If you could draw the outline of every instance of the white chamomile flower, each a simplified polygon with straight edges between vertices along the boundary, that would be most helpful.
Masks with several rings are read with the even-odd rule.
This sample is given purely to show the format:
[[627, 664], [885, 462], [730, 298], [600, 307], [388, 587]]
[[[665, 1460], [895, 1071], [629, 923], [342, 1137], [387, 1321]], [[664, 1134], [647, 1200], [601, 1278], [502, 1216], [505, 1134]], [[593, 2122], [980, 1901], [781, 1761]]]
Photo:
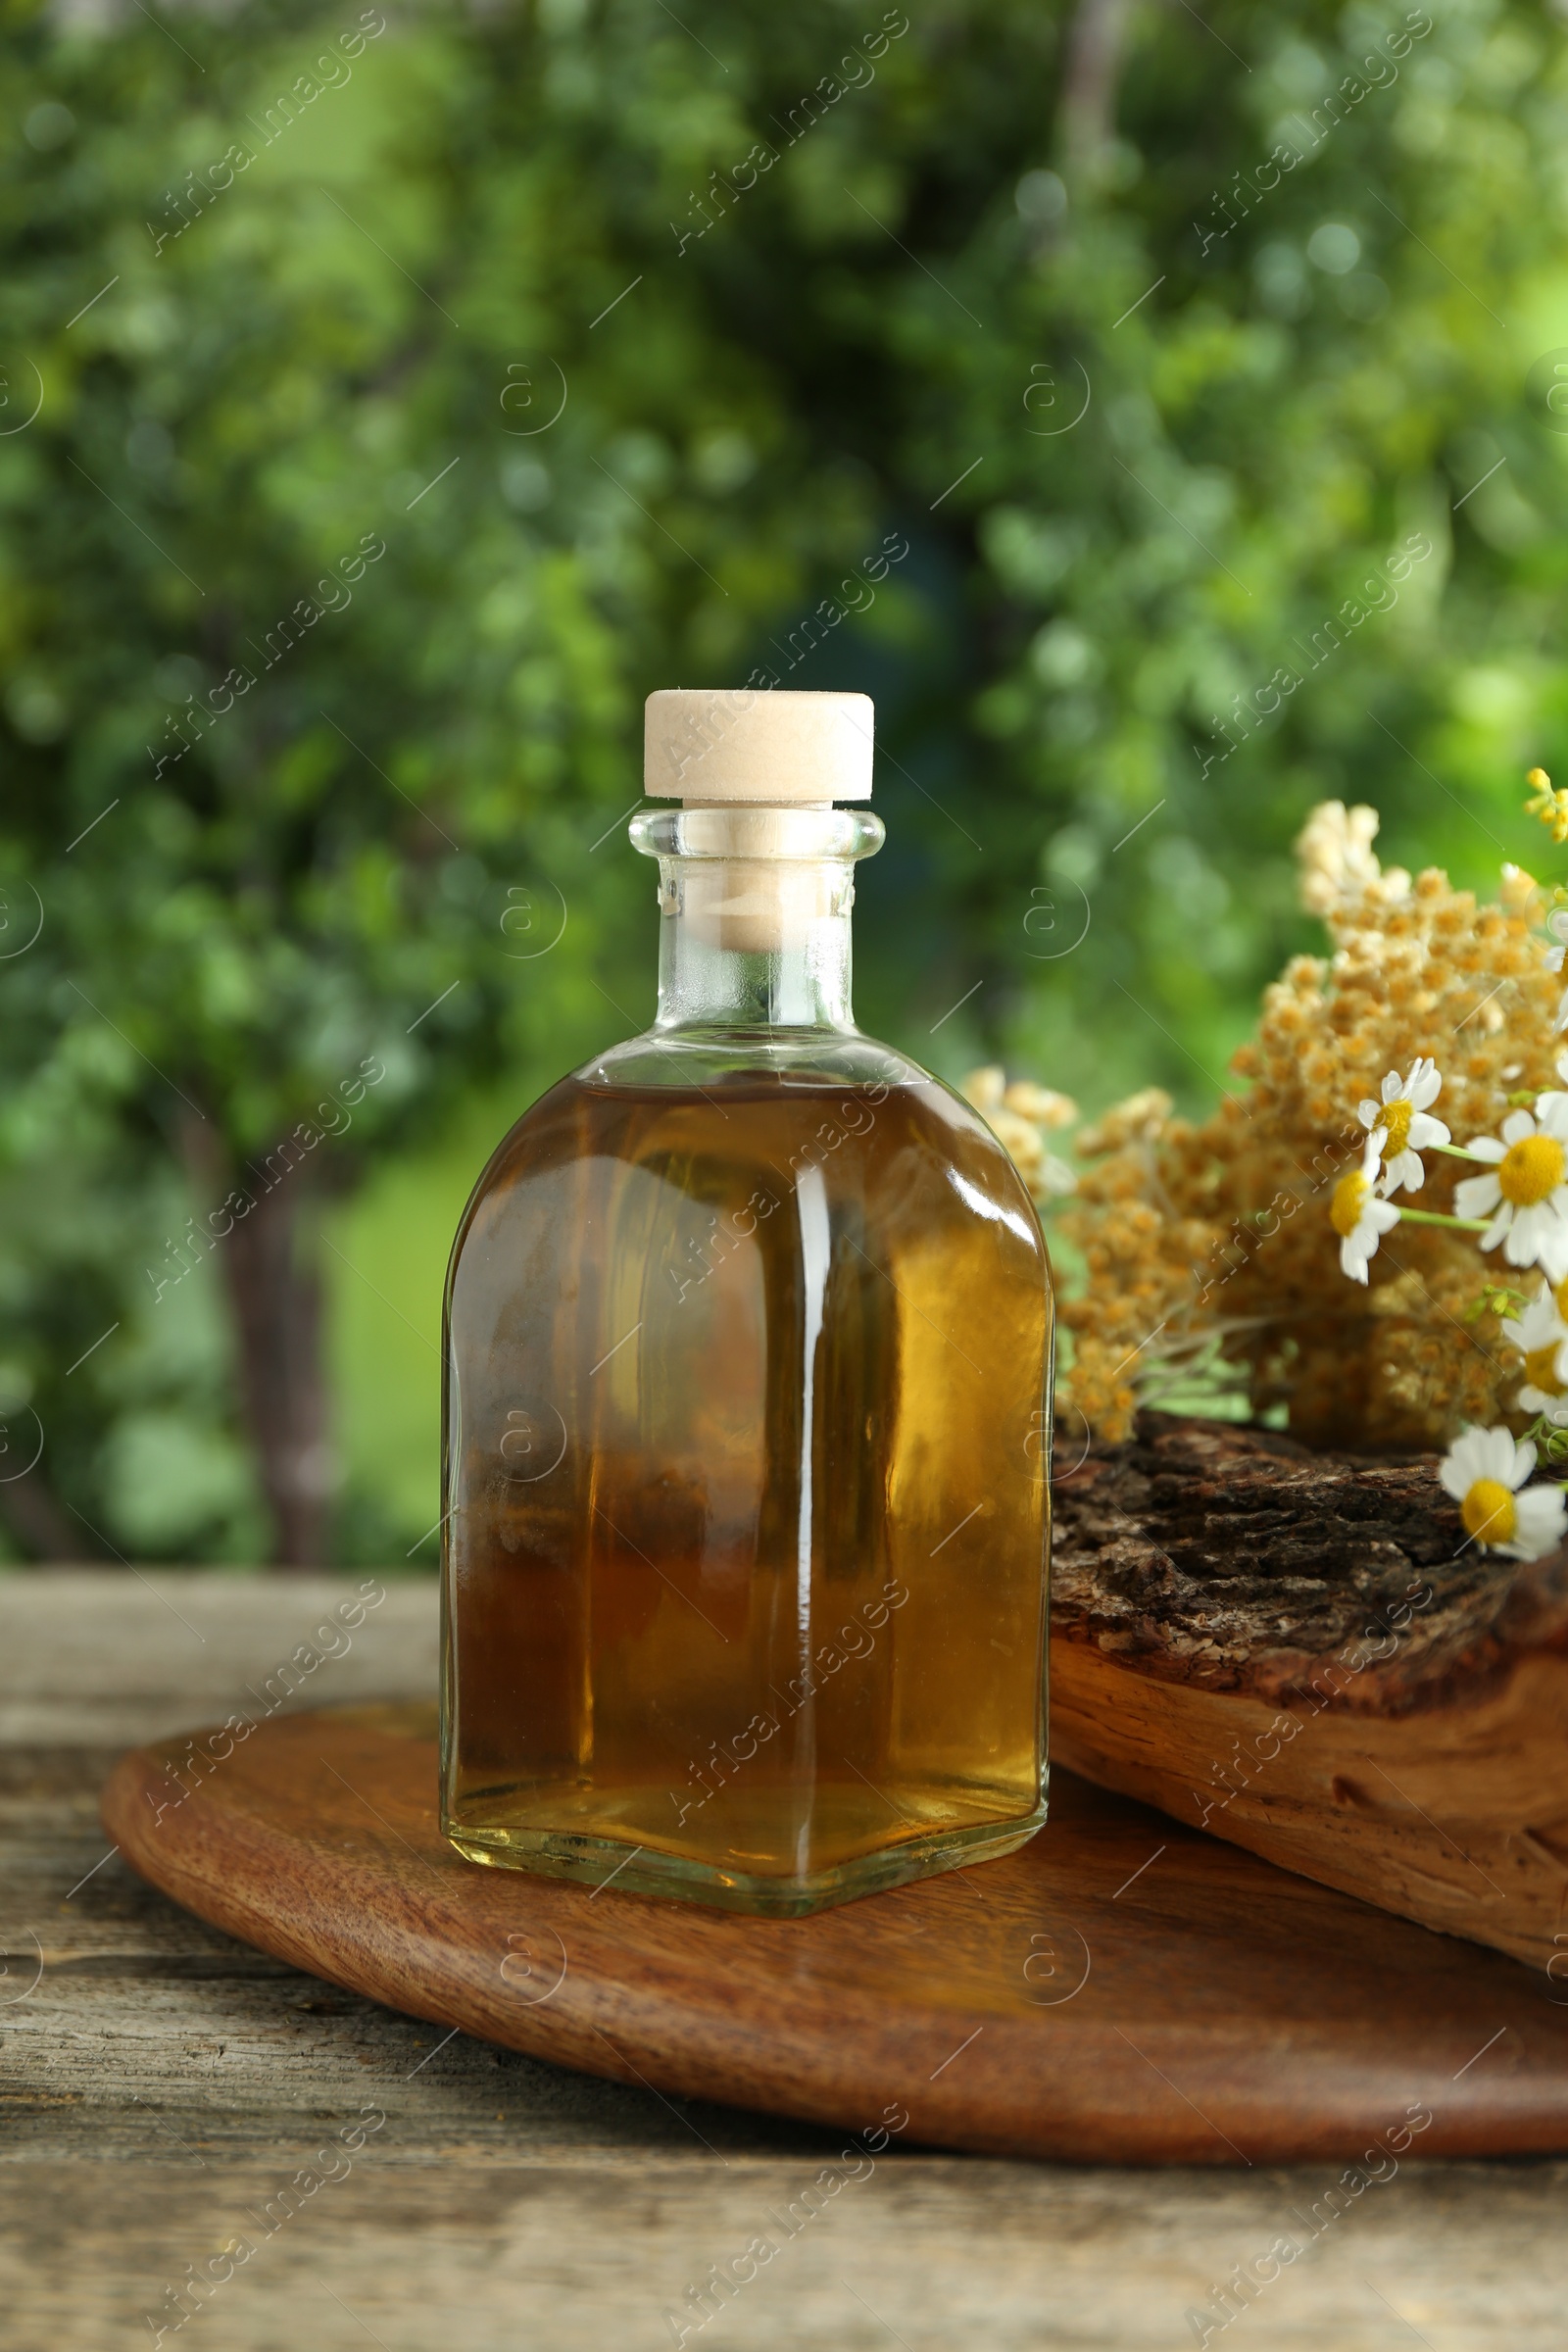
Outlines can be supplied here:
[[1524, 1383], [1516, 1395], [1520, 1409], [1544, 1415], [1555, 1426], [1568, 1426], [1568, 1332], [1549, 1289], [1528, 1302], [1519, 1316], [1502, 1321], [1502, 1336], [1524, 1356]]
[[1378, 1198], [1373, 1188], [1386, 1132], [1380, 1127], [1368, 1140], [1360, 1169], [1344, 1176], [1336, 1186], [1330, 1205], [1331, 1223], [1341, 1238], [1341, 1266], [1346, 1276], [1366, 1286], [1368, 1261], [1377, 1251], [1381, 1237], [1399, 1221], [1399, 1211], [1390, 1202]]
[[1556, 907], [1546, 917], [1545, 928], [1555, 944], [1545, 952], [1544, 959], [1545, 969], [1558, 973], [1564, 968], [1565, 945], [1568, 941], [1568, 907]]
[[1568, 1524], [1568, 1508], [1561, 1486], [1525, 1487], [1536, 1462], [1536, 1446], [1528, 1441], [1516, 1441], [1504, 1426], [1484, 1430], [1468, 1425], [1449, 1448], [1438, 1473], [1444, 1487], [1458, 1502], [1466, 1533], [1482, 1547], [1524, 1561], [1540, 1559], [1559, 1546]]
[[1568, 1275], [1568, 1094], [1552, 1092], [1538, 1097], [1535, 1113], [1518, 1108], [1502, 1122], [1501, 1139], [1474, 1138], [1467, 1147], [1472, 1156], [1496, 1163], [1495, 1173], [1466, 1179], [1455, 1188], [1455, 1206], [1460, 1217], [1492, 1219], [1479, 1241], [1483, 1251], [1503, 1241], [1506, 1261], [1514, 1266], [1542, 1265], [1553, 1285]]
[[1381, 1102], [1365, 1099], [1358, 1106], [1359, 1122], [1370, 1131], [1385, 1130], [1381, 1190], [1388, 1196], [1400, 1189], [1417, 1192], [1424, 1183], [1424, 1165], [1419, 1155], [1421, 1151], [1451, 1142], [1450, 1131], [1443, 1121], [1429, 1115], [1429, 1107], [1441, 1091], [1443, 1080], [1432, 1057], [1418, 1057], [1403, 1080], [1396, 1070], [1389, 1072], [1381, 1083]]

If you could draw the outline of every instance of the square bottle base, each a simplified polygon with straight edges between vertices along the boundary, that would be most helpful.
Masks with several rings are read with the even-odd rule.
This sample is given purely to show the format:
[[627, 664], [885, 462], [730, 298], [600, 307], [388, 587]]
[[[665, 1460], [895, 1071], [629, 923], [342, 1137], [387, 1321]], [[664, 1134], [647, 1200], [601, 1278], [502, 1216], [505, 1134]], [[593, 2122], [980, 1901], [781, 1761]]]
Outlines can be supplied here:
[[985, 1824], [921, 1838], [796, 1878], [723, 1870], [708, 1863], [589, 1836], [540, 1830], [470, 1829], [443, 1821], [443, 1834], [465, 1858], [486, 1867], [513, 1869], [597, 1887], [608, 1886], [760, 1917], [799, 1918], [922, 1878], [1005, 1855], [1028, 1841], [1046, 1822], [1045, 1800], [1031, 1814], [1011, 1822]]

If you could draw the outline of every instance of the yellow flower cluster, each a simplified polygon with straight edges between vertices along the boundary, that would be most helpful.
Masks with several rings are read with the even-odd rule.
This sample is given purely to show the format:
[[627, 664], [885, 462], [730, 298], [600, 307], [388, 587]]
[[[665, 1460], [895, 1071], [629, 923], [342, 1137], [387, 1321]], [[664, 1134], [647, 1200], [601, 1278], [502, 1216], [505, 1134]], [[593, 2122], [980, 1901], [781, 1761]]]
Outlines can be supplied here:
[[1008, 1085], [1003, 1068], [989, 1065], [970, 1072], [960, 1085], [964, 1095], [982, 1114], [1013, 1159], [1035, 1197], [1044, 1203], [1054, 1196], [1073, 1192], [1078, 1182], [1074, 1171], [1049, 1149], [1046, 1136], [1077, 1120], [1079, 1106], [1068, 1097], [1023, 1079]]
[[[1333, 954], [1296, 958], [1265, 994], [1259, 1030], [1231, 1063], [1245, 1085], [1200, 1125], [1172, 1117], [1168, 1098], [1147, 1089], [1077, 1135], [1082, 1171], [1058, 1229], [1085, 1268], [1083, 1286], [1060, 1306], [1075, 1346], [1062, 1396], [1107, 1441], [1126, 1434], [1135, 1404], [1201, 1380], [1228, 1391], [1253, 1415], [1271, 1413], [1308, 1444], [1365, 1449], [1442, 1446], [1463, 1425], [1519, 1421], [1520, 1357], [1499, 1329], [1542, 1280], [1478, 1251], [1475, 1233], [1405, 1219], [1382, 1238], [1365, 1286], [1344, 1279], [1330, 1207], [1341, 1179], [1360, 1166], [1367, 1137], [1357, 1106], [1423, 1055], [1435, 1057], [1444, 1085], [1434, 1107], [1459, 1144], [1496, 1133], [1510, 1106], [1556, 1086], [1564, 975], [1549, 964], [1543, 896], [1529, 874], [1505, 866], [1499, 904], [1480, 904], [1434, 868], [1415, 877], [1378, 865], [1376, 811], [1328, 803], [1314, 811], [1298, 844], [1303, 903], [1326, 922]], [[1419, 1209], [1452, 1214], [1455, 1186], [1473, 1172], [1463, 1158], [1428, 1151]]]
[[1538, 816], [1550, 829], [1554, 842], [1561, 846], [1568, 838], [1568, 788], [1553, 789], [1545, 772], [1538, 767], [1529, 771], [1526, 779], [1536, 797], [1526, 805], [1527, 811]]

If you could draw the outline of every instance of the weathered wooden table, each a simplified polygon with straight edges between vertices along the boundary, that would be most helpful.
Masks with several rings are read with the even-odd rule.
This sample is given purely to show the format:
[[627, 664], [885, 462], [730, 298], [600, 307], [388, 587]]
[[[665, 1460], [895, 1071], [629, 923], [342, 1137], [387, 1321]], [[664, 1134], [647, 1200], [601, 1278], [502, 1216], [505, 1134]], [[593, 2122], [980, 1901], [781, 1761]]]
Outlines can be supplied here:
[[[0, 2202], [0, 2337], [11, 2352], [97, 2352], [177, 2338], [224, 2352], [626, 2352], [672, 2343], [689, 2292], [799, 2199], [843, 2136], [577, 2077], [381, 2010], [233, 1943], [144, 1886], [107, 1846], [96, 1817], [98, 1785], [121, 1747], [247, 1706], [359, 1580], [47, 1571], [0, 1577], [0, 1718], [6, 1842], [0, 1888], [0, 2106], [5, 2192]], [[1014, 2164], [900, 2149], [895, 2141], [686, 2344], [1005, 2352], [1194, 2344], [1189, 2317], [1322, 2197], [1335, 2168], [1154, 2173]], [[1405, 2163], [1206, 2339], [1336, 2352], [1559, 2349], [1568, 2300], [1567, 2162]], [[311, 1672], [300, 1704], [428, 1695], [436, 1670], [434, 1588], [391, 1580], [346, 1652]], [[367, 2108], [386, 2117], [346, 2168], [288, 2212], [278, 2193]], [[257, 2251], [201, 2304], [170, 2297], [195, 2267], [247, 2234]]]

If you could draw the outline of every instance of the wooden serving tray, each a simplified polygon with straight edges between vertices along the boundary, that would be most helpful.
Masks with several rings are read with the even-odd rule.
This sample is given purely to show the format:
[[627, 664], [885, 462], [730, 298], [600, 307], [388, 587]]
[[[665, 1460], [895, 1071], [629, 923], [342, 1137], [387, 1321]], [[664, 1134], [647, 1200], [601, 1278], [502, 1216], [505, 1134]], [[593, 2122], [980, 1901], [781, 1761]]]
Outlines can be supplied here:
[[1058, 1772], [1047, 1829], [1016, 1854], [794, 1921], [767, 1921], [466, 1863], [438, 1832], [434, 1710], [366, 1707], [279, 1718], [257, 1728], [181, 1803], [169, 1802], [188, 1740], [135, 1750], [118, 1763], [102, 1800], [107, 1831], [142, 1876], [218, 1927], [297, 1966], [403, 2011], [568, 2066], [671, 2094], [762, 2108], [862, 2133], [891, 2129], [910, 2142], [1074, 2160], [1231, 2164], [1332, 2158], [1387, 2166], [1389, 2147], [1424, 2156], [1568, 2151], [1568, 2004], [1549, 1981], [1506, 1958], [1390, 1916]]

